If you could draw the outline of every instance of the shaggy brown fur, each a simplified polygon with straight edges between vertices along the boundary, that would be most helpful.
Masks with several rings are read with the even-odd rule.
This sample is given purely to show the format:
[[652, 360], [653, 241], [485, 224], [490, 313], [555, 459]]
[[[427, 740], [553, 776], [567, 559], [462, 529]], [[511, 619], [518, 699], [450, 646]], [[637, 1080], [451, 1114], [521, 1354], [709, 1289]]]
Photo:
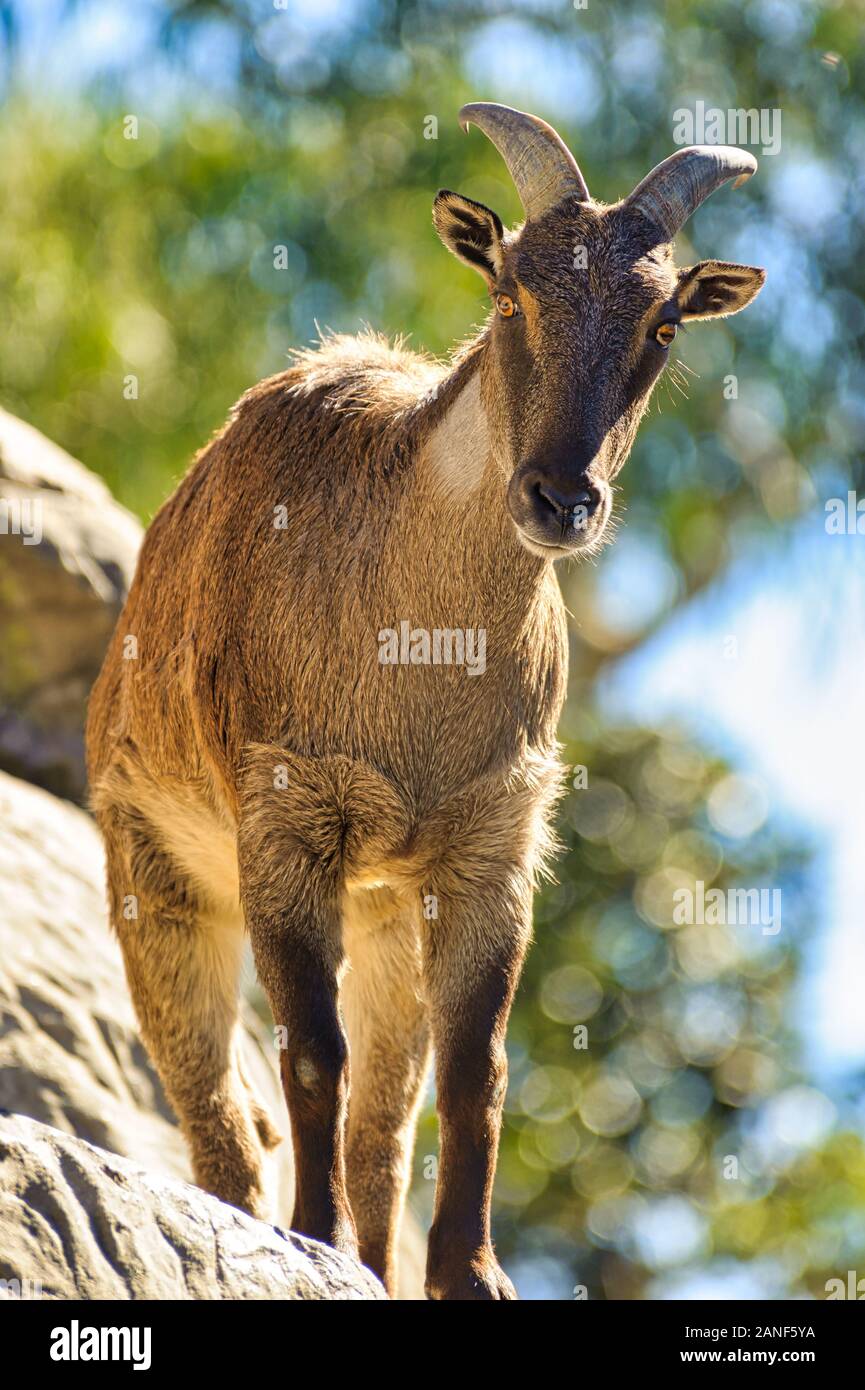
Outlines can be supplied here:
[[[548, 819], [559, 785], [555, 732], [566, 686], [566, 622], [552, 566], [519, 530], [507, 494], [514, 467], [531, 455], [563, 473], [569, 448], [583, 441], [607, 480], [622, 463], [661, 363], [644, 355], [647, 331], [681, 285], [667, 251], [645, 246], [644, 227], [598, 205], [569, 205], [496, 245], [491, 287], [520, 298], [518, 321], [495, 318], [450, 364], [437, 364], [371, 337], [331, 339], [248, 392], [149, 528], [134, 583], [92, 698], [87, 741], [95, 809], [106, 838], [111, 909], [143, 1033], [189, 1139], [197, 1181], [229, 1202], [263, 1212], [262, 1154], [279, 1136], [239, 1073], [233, 1039], [244, 918], [276, 1024], [283, 1028], [282, 1074], [297, 1161], [296, 1229], [360, 1255], [394, 1289], [394, 1247], [429, 1048], [435, 1046], [442, 1149], [427, 1273], [431, 1298], [514, 1298], [492, 1251], [489, 1210], [504, 1089], [506, 1021], [530, 931], [532, 884], [549, 848]], [[455, 665], [381, 665], [379, 633], [407, 620], [413, 629], [486, 629], [486, 672]], [[590, 246], [591, 275], [574, 277], [573, 242]]]

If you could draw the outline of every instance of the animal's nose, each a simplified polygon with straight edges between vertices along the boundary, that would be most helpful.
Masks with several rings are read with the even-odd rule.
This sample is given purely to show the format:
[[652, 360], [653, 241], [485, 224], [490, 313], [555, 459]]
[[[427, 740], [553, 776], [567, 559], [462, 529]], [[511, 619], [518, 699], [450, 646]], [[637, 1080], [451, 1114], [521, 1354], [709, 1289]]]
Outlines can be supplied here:
[[537, 466], [528, 461], [516, 469], [509, 483], [507, 505], [512, 519], [527, 542], [561, 554], [567, 551], [575, 551], [599, 538], [610, 500], [609, 487], [603, 478], [594, 478], [589, 469], [571, 458], [559, 466]]
[[534, 484], [535, 496], [542, 506], [547, 508], [561, 521], [566, 521], [576, 514], [587, 519], [596, 511], [601, 501], [601, 492], [595, 485], [587, 480], [583, 480], [579, 486], [574, 488], [564, 488], [544, 479], [537, 479]]

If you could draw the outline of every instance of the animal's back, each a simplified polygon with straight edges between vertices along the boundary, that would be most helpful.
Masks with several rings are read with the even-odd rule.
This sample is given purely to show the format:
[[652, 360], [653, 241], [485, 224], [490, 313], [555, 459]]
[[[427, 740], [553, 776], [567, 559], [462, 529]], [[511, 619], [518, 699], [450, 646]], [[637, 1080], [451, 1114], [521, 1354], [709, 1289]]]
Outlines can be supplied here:
[[[302, 353], [293, 368], [259, 383], [241, 398], [224, 426], [198, 456], [178, 487], [157, 513], [145, 535], [133, 583], [91, 698], [87, 738], [91, 781], [101, 776], [119, 739], [133, 739], [163, 769], [194, 776], [200, 757], [195, 745], [204, 714], [194, 706], [210, 703], [216, 738], [227, 754], [248, 731], [238, 727], [238, 707], [247, 701], [264, 703], [275, 618], [305, 613], [311, 625], [358, 562], [361, 520], [373, 512], [381, 485], [396, 486], [407, 452], [404, 414], [435, 381], [436, 372], [426, 361], [371, 337], [332, 339], [319, 350]], [[259, 738], [273, 733], [266, 717], [255, 732]], [[380, 525], [368, 529], [367, 539], [383, 540]]]

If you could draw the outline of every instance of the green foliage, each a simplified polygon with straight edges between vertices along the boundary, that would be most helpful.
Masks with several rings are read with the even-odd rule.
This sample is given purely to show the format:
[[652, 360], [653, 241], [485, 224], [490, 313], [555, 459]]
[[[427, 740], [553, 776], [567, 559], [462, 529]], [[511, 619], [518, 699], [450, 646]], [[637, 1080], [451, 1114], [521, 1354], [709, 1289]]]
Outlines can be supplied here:
[[[147, 520], [241, 392], [324, 326], [355, 332], [362, 320], [441, 355], [487, 313], [480, 280], [446, 256], [431, 229], [431, 199], [442, 184], [469, 193], [514, 222], [520, 207], [494, 150], [455, 126], [462, 101], [489, 97], [539, 110], [568, 136], [596, 196], [618, 198], [672, 149], [673, 111], [700, 98], [722, 107], [778, 108], [784, 143], [745, 190], [711, 199], [678, 241], [681, 262], [710, 256], [769, 264], [768, 288], [747, 315], [682, 335], [690, 401], [672, 383], [647, 418], [623, 483], [629, 509], [623, 539], [644, 538], [670, 579], [664, 601], [623, 630], [594, 602], [599, 573], [587, 566], [563, 577], [575, 627], [566, 755], [589, 773], [563, 806], [559, 883], [545, 889], [510, 1035], [512, 1075], [496, 1201], [498, 1247], [532, 1287], [565, 1298], [580, 1284], [594, 1297], [650, 1297], [683, 1269], [748, 1266], [761, 1290], [821, 1296], [826, 1278], [865, 1265], [865, 1151], [855, 1123], [856, 1088], [830, 1101], [806, 1081], [789, 1011], [815, 906], [804, 847], [769, 819], [742, 836], [723, 831], [730, 771], [674, 730], [611, 728], [596, 695], [601, 669], [726, 567], [732, 534], [788, 527], [811, 508], [827, 479], [840, 491], [862, 479], [863, 190], [854, 178], [864, 135], [862, 4], [720, 0], [621, 1], [578, 9], [550, 0], [456, 4], [445, 0], [350, 0], [316, 6], [172, 0], [144, 53], [96, 71], [39, 93], [16, 68], [28, 31], [20, 6], [0, 4], [10, 71], [0, 141], [5, 196], [0, 235], [0, 387], [3, 401], [106, 477], [117, 496]], [[699, 878], [712, 886], [783, 885], [786, 929], [777, 939], [752, 928], [673, 925], [674, 887]], [[436, 1139], [431, 1110], [423, 1118], [412, 1201], [429, 1210]], [[57, 50], [79, 10], [60, 6]]]
[[[737, 780], [673, 729], [649, 733], [585, 723], [583, 737], [572, 747], [574, 778], [561, 818], [565, 850], [559, 862], [559, 882], [543, 893], [536, 917], [536, 946], [530, 956], [510, 1037], [511, 1075], [505, 1139], [496, 1196], [500, 1250], [525, 1258], [525, 1248], [560, 1261], [555, 1296], [568, 1298], [570, 1285], [585, 1284], [590, 1297], [644, 1297], [649, 1276], [687, 1259], [700, 1260], [715, 1252], [766, 1256], [765, 1240], [749, 1247], [740, 1226], [744, 1211], [759, 1230], [776, 1218], [779, 1200], [767, 1180], [748, 1123], [755, 1106], [795, 1083], [795, 1051], [784, 1021], [784, 1000], [798, 965], [795, 924], [807, 920], [808, 888], [800, 847], [780, 842], [766, 826], [742, 839], [720, 831]], [[725, 890], [744, 883], [782, 885], [786, 927], [777, 941], [769, 926], [710, 923], [674, 924], [673, 894], [696, 881]], [[681, 1197], [690, 1201], [689, 1219], [682, 1228]], [[667, 1211], [669, 1219], [660, 1235], [652, 1224]], [[792, 1145], [778, 1176], [799, 1156]]]

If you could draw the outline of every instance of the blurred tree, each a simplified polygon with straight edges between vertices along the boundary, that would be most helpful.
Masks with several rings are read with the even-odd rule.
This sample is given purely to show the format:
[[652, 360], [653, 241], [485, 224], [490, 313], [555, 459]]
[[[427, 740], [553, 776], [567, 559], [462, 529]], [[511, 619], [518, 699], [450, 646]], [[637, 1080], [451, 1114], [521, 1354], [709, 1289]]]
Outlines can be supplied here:
[[[1, 399], [102, 474], [121, 499], [147, 520], [239, 394], [324, 325], [353, 332], [362, 321], [443, 354], [487, 313], [476, 276], [447, 259], [431, 229], [431, 201], [440, 184], [464, 190], [515, 222], [520, 207], [494, 149], [455, 127], [462, 101], [487, 97], [538, 110], [569, 138], [596, 197], [618, 198], [673, 147], [674, 112], [696, 102], [780, 112], [783, 144], [744, 192], [710, 199], [677, 242], [681, 263], [711, 255], [768, 264], [769, 284], [748, 316], [683, 334], [682, 368], [651, 409], [623, 482], [628, 521], [611, 559], [562, 574], [575, 625], [566, 755], [588, 773], [564, 804], [559, 883], [546, 889], [511, 1032], [512, 1078], [496, 1202], [499, 1247], [534, 1294], [642, 1298], [673, 1288], [682, 1271], [750, 1267], [757, 1291], [822, 1295], [826, 1278], [865, 1264], [865, 1152], [854, 1121], [862, 1086], [831, 1100], [806, 1082], [787, 1017], [814, 898], [805, 847], [765, 817], [744, 830], [735, 775], [676, 731], [611, 728], [597, 697], [600, 672], [725, 570], [734, 534], [789, 528], [819, 493], [862, 485], [864, 304], [861, 157], [865, 115], [863, 4], [779, 0], [626, 0], [579, 10], [555, 0], [288, 0], [156, 0], [101, 48], [89, 23], [99, 6], [65, 0], [36, 11], [0, 2], [5, 207], [0, 231]], [[697, 880], [719, 888], [769, 883], [783, 892], [785, 931], [673, 924], [674, 891]], [[413, 1201], [428, 1210], [436, 1145], [430, 1111], [421, 1128]], [[609, 602], [610, 577], [623, 555], [631, 564], [625, 611]]]
[[[590, 1297], [642, 1298], [650, 1277], [680, 1263], [698, 1262], [731, 1244], [731, 1212], [774, 1212], [775, 1195], [748, 1137], [748, 1118], [759, 1103], [798, 1084], [792, 1038], [784, 1024], [786, 994], [797, 967], [797, 933], [807, 920], [809, 884], [800, 846], [785, 843], [765, 824], [742, 839], [735, 833], [747, 799], [742, 783], [676, 732], [615, 729], [584, 718], [581, 737], [570, 745], [572, 782], [561, 819], [564, 843], [556, 885], [545, 890], [536, 914], [536, 947], [530, 955], [510, 1040], [512, 1068], [506, 1136], [496, 1194], [499, 1247], [507, 1255], [560, 1261], [552, 1296], [568, 1298], [572, 1286], [585, 1285]], [[784, 930], [777, 939], [767, 916], [749, 926], [698, 921], [674, 925], [674, 894], [699, 882], [709, 889], [771, 884], [781, 890]], [[428, 1151], [420, 1143], [419, 1171]]]

